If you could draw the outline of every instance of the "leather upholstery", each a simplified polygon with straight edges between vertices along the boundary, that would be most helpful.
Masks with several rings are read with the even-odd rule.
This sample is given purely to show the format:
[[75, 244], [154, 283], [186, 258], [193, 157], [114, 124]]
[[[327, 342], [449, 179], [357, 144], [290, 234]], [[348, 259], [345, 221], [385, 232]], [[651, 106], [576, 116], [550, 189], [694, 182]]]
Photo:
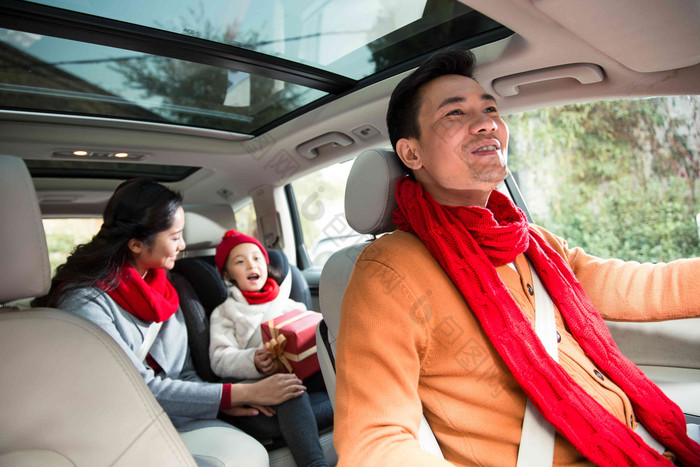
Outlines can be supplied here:
[[[25, 310], [0, 310], [0, 402], [0, 465], [113, 465], [117, 466], [148, 465], [159, 466], [196, 465], [174, 427], [132, 363], [112, 338], [91, 322], [60, 310], [40, 308]], [[29, 173], [21, 159], [0, 155], [0, 266], [5, 272], [0, 283], [0, 303], [42, 295], [49, 291], [50, 275], [47, 248], [36, 195]]]
[[[391, 215], [397, 206], [394, 189], [399, 178], [407, 175], [408, 171], [393, 151], [388, 149], [370, 149], [363, 152], [356, 158], [347, 180], [345, 196], [345, 214], [349, 225], [359, 233], [377, 235], [395, 230]], [[334, 355], [340, 320], [340, 312], [343, 296], [356, 260], [368, 243], [361, 243], [344, 248], [333, 254], [325, 264], [321, 276], [319, 287], [320, 308], [328, 329], [327, 341]], [[330, 382], [324, 371], [328, 391], [335, 388], [335, 373]]]
[[345, 196], [345, 213], [349, 226], [359, 233], [376, 235], [394, 230], [392, 219], [392, 213], [397, 207], [394, 190], [397, 180], [408, 173], [408, 169], [401, 163], [398, 157], [393, 151], [385, 149], [371, 149], [363, 152], [356, 158], [347, 180]]
[[[359, 233], [377, 235], [395, 230], [391, 215], [397, 206], [394, 189], [399, 178], [407, 175], [408, 171], [393, 151], [385, 149], [371, 149], [363, 152], [356, 159], [350, 172], [346, 187], [345, 200], [346, 217], [349, 225]], [[357, 259], [368, 243], [363, 243], [344, 248], [334, 253], [325, 264], [321, 276], [319, 287], [319, 296], [321, 312], [327, 329], [324, 334], [321, 325], [317, 330], [317, 345], [319, 362], [331, 400], [335, 405], [335, 362], [336, 342], [340, 324], [340, 315], [343, 297]], [[426, 420], [423, 416], [418, 435], [422, 449], [432, 453], [439, 458], [443, 457], [436, 439]]]
[[235, 215], [230, 205], [226, 204], [186, 204], [183, 206], [185, 213], [185, 225], [183, 231], [183, 236], [187, 245], [187, 255], [191, 256], [210, 255], [214, 254], [214, 250], [221, 240], [226, 231], [236, 228]]
[[0, 246], [0, 263], [4, 272], [0, 281], [0, 305], [15, 300], [44, 295], [48, 292], [50, 285], [50, 270], [47, 246], [36, 193], [28, 170], [21, 159], [10, 156], [0, 156], [0, 238], [3, 242]]
[[196, 465], [171, 422], [129, 359], [113, 340], [98, 327], [88, 321], [62, 311], [45, 309], [0, 312], [0, 351], [3, 357], [0, 367], [0, 400], [4, 401], [0, 420], [0, 455], [24, 457], [28, 463], [36, 461], [36, 449], [58, 454], [48, 465], [61, 465], [60, 458], [68, 459], [74, 465], [151, 465], [155, 466]]

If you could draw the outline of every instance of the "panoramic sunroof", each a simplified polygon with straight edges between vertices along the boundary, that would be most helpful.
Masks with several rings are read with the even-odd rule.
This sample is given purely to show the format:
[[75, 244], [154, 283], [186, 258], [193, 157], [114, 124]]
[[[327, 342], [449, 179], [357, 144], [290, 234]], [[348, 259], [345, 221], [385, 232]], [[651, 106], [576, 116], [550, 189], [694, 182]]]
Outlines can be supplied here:
[[415, 59], [446, 45], [460, 43], [471, 48], [509, 35], [507, 28], [454, 0], [324, 0], [320, 1], [296, 0], [199, 0], [170, 0], [167, 4], [137, 0], [102, 2], [87, 0], [46, 0], [33, 2], [4, 0], [0, 11], [0, 53], [0, 106], [9, 109], [56, 112], [177, 124], [255, 135], [285, 120], [288, 115], [332, 95], [339, 95], [361, 85], [387, 69], [398, 72], [415, 65]]
[[281, 116], [327, 94], [320, 91], [263, 77], [196, 63], [98, 45], [4, 29], [0, 29], [0, 84], [0, 103], [3, 107], [121, 118], [155, 122], [180, 124], [243, 133], [249, 133]]

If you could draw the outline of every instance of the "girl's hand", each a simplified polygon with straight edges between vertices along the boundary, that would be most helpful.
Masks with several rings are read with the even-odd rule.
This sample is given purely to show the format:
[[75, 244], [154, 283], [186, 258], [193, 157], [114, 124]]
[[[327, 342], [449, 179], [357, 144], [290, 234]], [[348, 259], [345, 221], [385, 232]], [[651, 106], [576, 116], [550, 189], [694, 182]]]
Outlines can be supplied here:
[[257, 349], [254, 355], [254, 362], [257, 369], [260, 373], [267, 375], [271, 375], [278, 372], [277, 361], [263, 348]]
[[221, 410], [221, 412], [231, 416], [256, 416], [262, 413], [264, 415], [268, 417], [274, 416], [276, 412], [273, 407], [265, 406], [253, 405], [251, 406], [239, 406]]
[[259, 410], [259, 412], [268, 417], [273, 417], [276, 413], [275, 409], [273, 407], [267, 406], [253, 405], [252, 407], [258, 410]]
[[302, 381], [294, 374], [275, 374], [255, 383], [249, 384], [250, 388], [250, 405], [274, 406], [293, 398], [301, 396], [307, 388], [302, 385]]
[[254, 407], [249, 407], [238, 406], [234, 407], [231, 407], [227, 409], [222, 409], [221, 412], [228, 415], [233, 416], [256, 416], [260, 413], [259, 409]]

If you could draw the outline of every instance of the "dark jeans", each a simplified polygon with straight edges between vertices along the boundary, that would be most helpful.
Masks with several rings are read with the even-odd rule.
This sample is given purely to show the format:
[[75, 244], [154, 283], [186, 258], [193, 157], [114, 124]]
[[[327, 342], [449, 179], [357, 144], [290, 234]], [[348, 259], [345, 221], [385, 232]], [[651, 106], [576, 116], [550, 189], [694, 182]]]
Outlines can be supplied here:
[[333, 420], [333, 411], [320, 372], [303, 381], [308, 391], [301, 396], [291, 399], [274, 407], [276, 411], [276, 416], [268, 417], [262, 414], [254, 417], [235, 417], [233, 421], [235, 425], [247, 433], [260, 440], [268, 440], [283, 437], [298, 467], [327, 467], [328, 464], [323, 455], [318, 434], [319, 427], [324, 428], [331, 425]]

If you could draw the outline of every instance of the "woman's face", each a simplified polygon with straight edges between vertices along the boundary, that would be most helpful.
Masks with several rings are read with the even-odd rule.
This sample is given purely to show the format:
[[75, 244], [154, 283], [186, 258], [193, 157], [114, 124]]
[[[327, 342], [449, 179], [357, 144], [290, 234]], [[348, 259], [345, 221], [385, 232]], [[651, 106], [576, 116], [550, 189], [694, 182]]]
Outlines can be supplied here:
[[266, 259], [259, 247], [252, 243], [241, 243], [232, 249], [228, 256], [224, 270], [224, 279], [234, 282], [239, 289], [246, 292], [257, 292], [261, 290], [267, 281], [268, 273]]
[[184, 210], [179, 206], [173, 217], [173, 221], [171, 226], [168, 230], [158, 233], [155, 237], [153, 244], [149, 246], [134, 239], [130, 241], [129, 246], [132, 252], [133, 265], [138, 272], [143, 276], [149, 269], [164, 268], [169, 270], [173, 268], [178, 255], [185, 247], [185, 243], [182, 237], [182, 231], [184, 227]]

